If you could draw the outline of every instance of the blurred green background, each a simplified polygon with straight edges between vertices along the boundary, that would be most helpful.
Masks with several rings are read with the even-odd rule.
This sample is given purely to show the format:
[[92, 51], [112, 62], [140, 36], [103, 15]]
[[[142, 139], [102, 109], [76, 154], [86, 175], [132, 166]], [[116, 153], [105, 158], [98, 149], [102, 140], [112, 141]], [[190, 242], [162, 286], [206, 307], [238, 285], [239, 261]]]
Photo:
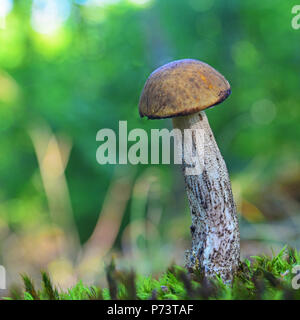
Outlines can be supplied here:
[[171, 128], [171, 121], [149, 121], [139, 118], [138, 107], [139, 96], [148, 75], [155, 69], [165, 63], [182, 58], [195, 58], [206, 62], [221, 72], [231, 83], [232, 95], [220, 106], [206, 112], [229, 170], [240, 217], [243, 257], [278, 249], [287, 244], [300, 249], [300, 171], [299, 167], [300, 77], [300, 31], [291, 27], [293, 1], [267, 0], [222, 1], [212, 0], [46, 0], [22, 1], [0, 0], [0, 264], [6, 267], [9, 284], [19, 283], [19, 273], [27, 272], [34, 278], [39, 276], [39, 269], [47, 269], [54, 280], [63, 289], [81, 279], [87, 283], [104, 283], [104, 266], [114, 254], [120, 268], [128, 269], [132, 267], [142, 274], [158, 274], [173, 262], [183, 265], [184, 251], [190, 247], [190, 218], [180, 167], [172, 165], [99, 165], [96, 161], [96, 132], [103, 128], [112, 128], [118, 132], [118, 121], [128, 120], [128, 129], [143, 128], [149, 132], [153, 128]]

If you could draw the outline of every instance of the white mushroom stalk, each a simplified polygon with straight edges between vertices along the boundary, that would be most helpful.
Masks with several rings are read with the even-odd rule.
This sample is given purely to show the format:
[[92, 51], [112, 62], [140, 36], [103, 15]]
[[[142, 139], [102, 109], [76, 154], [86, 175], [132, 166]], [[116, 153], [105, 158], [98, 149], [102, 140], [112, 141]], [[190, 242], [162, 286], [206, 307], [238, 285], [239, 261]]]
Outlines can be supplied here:
[[186, 154], [192, 148], [181, 148], [186, 151], [183, 153], [183, 171], [186, 191], [189, 203], [192, 221], [191, 229], [192, 241], [192, 248], [186, 253], [186, 266], [190, 271], [200, 267], [204, 272], [205, 276], [210, 277], [217, 275], [221, 276], [224, 281], [230, 281], [235, 272], [237, 271], [240, 259], [240, 240], [238, 222], [236, 211], [236, 207], [233, 198], [231, 185], [225, 162], [220, 152], [208, 122], [205, 112], [203, 111], [192, 115], [173, 118], [173, 124], [174, 128], [179, 128], [184, 136], [184, 129], [201, 129], [204, 134], [204, 146], [196, 144], [202, 139], [193, 139], [193, 145], [197, 155], [197, 149], [203, 150], [204, 155], [202, 172], [198, 175], [186, 175], [186, 168], [189, 164], [184, 160], [193, 158], [193, 154]]

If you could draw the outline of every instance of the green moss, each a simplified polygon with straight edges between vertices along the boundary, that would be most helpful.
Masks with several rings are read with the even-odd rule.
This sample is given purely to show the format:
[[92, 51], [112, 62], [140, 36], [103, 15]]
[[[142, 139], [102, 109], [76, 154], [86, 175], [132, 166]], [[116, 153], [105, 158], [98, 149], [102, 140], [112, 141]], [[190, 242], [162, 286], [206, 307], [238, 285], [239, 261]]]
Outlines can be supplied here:
[[89, 287], [85, 286], [81, 281], [65, 292], [60, 292], [53, 286], [47, 273], [42, 272], [42, 290], [37, 290], [29, 276], [23, 275], [24, 289], [23, 294], [15, 288], [11, 292], [11, 296], [7, 299], [42, 300], [48, 299], [55, 300], [65, 300], [122, 299], [198, 299], [300, 299], [300, 289], [296, 290], [292, 288], [292, 279], [296, 275], [292, 273], [293, 266], [300, 265], [300, 258], [299, 254], [296, 250], [284, 247], [276, 256], [268, 257], [264, 255], [252, 257], [251, 261], [247, 259], [241, 263], [239, 272], [234, 279], [231, 285], [224, 284], [220, 278], [210, 280], [203, 278], [202, 274], [198, 271], [193, 274], [188, 274], [186, 270], [178, 266], [172, 266], [156, 280], [153, 276], [144, 277], [137, 275], [132, 271], [128, 272], [121, 272], [116, 270], [114, 261], [106, 268], [108, 287], [103, 289], [95, 286]]

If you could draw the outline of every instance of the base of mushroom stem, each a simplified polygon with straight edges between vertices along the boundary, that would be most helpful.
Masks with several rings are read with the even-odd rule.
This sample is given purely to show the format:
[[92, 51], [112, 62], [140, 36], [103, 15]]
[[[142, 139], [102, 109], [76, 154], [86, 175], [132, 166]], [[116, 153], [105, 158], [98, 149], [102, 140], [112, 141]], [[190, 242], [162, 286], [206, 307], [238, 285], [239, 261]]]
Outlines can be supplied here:
[[238, 271], [238, 270], [240, 263], [240, 261], [235, 269], [229, 270], [231, 271], [226, 270], [226, 272], [220, 272], [213, 270], [206, 270], [205, 266], [202, 266], [199, 260], [196, 255], [191, 251], [193, 250], [186, 250], [185, 252], [185, 256], [184, 261], [185, 267], [189, 273], [193, 274], [197, 273], [202, 275], [203, 279], [212, 279], [216, 277], [217, 275], [222, 279], [225, 284], [231, 284], [234, 276]]

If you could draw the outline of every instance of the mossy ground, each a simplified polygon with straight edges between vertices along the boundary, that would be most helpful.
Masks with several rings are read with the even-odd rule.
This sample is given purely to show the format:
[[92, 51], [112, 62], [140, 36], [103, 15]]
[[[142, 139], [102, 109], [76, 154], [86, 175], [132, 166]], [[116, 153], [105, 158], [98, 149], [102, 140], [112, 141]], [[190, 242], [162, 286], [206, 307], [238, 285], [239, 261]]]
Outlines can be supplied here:
[[140, 299], [144, 300], [151, 299], [259, 299], [300, 299], [300, 289], [296, 290], [292, 288], [292, 279], [296, 276], [293, 272], [293, 267], [300, 264], [300, 255], [296, 250], [289, 248], [284, 248], [277, 254], [272, 257], [268, 257], [264, 255], [252, 257], [251, 261], [247, 259], [242, 262], [239, 271], [231, 285], [224, 284], [220, 279], [210, 280], [204, 279], [199, 271], [192, 275], [188, 274], [182, 267], [176, 266], [172, 266], [158, 279], [153, 278], [152, 276], [144, 277], [137, 275], [133, 272], [122, 272], [117, 270], [113, 262], [106, 268], [108, 288], [100, 288], [96, 286], [87, 287], [81, 281], [75, 286], [64, 292], [60, 292], [53, 286], [49, 277], [46, 272], [42, 272], [42, 282], [41, 289], [36, 289], [30, 278], [26, 275], [22, 275], [24, 286], [23, 290], [17, 288], [11, 289], [10, 296], [6, 299], [39, 300], [95, 300], [102, 299], [106, 300], [113, 299]]

